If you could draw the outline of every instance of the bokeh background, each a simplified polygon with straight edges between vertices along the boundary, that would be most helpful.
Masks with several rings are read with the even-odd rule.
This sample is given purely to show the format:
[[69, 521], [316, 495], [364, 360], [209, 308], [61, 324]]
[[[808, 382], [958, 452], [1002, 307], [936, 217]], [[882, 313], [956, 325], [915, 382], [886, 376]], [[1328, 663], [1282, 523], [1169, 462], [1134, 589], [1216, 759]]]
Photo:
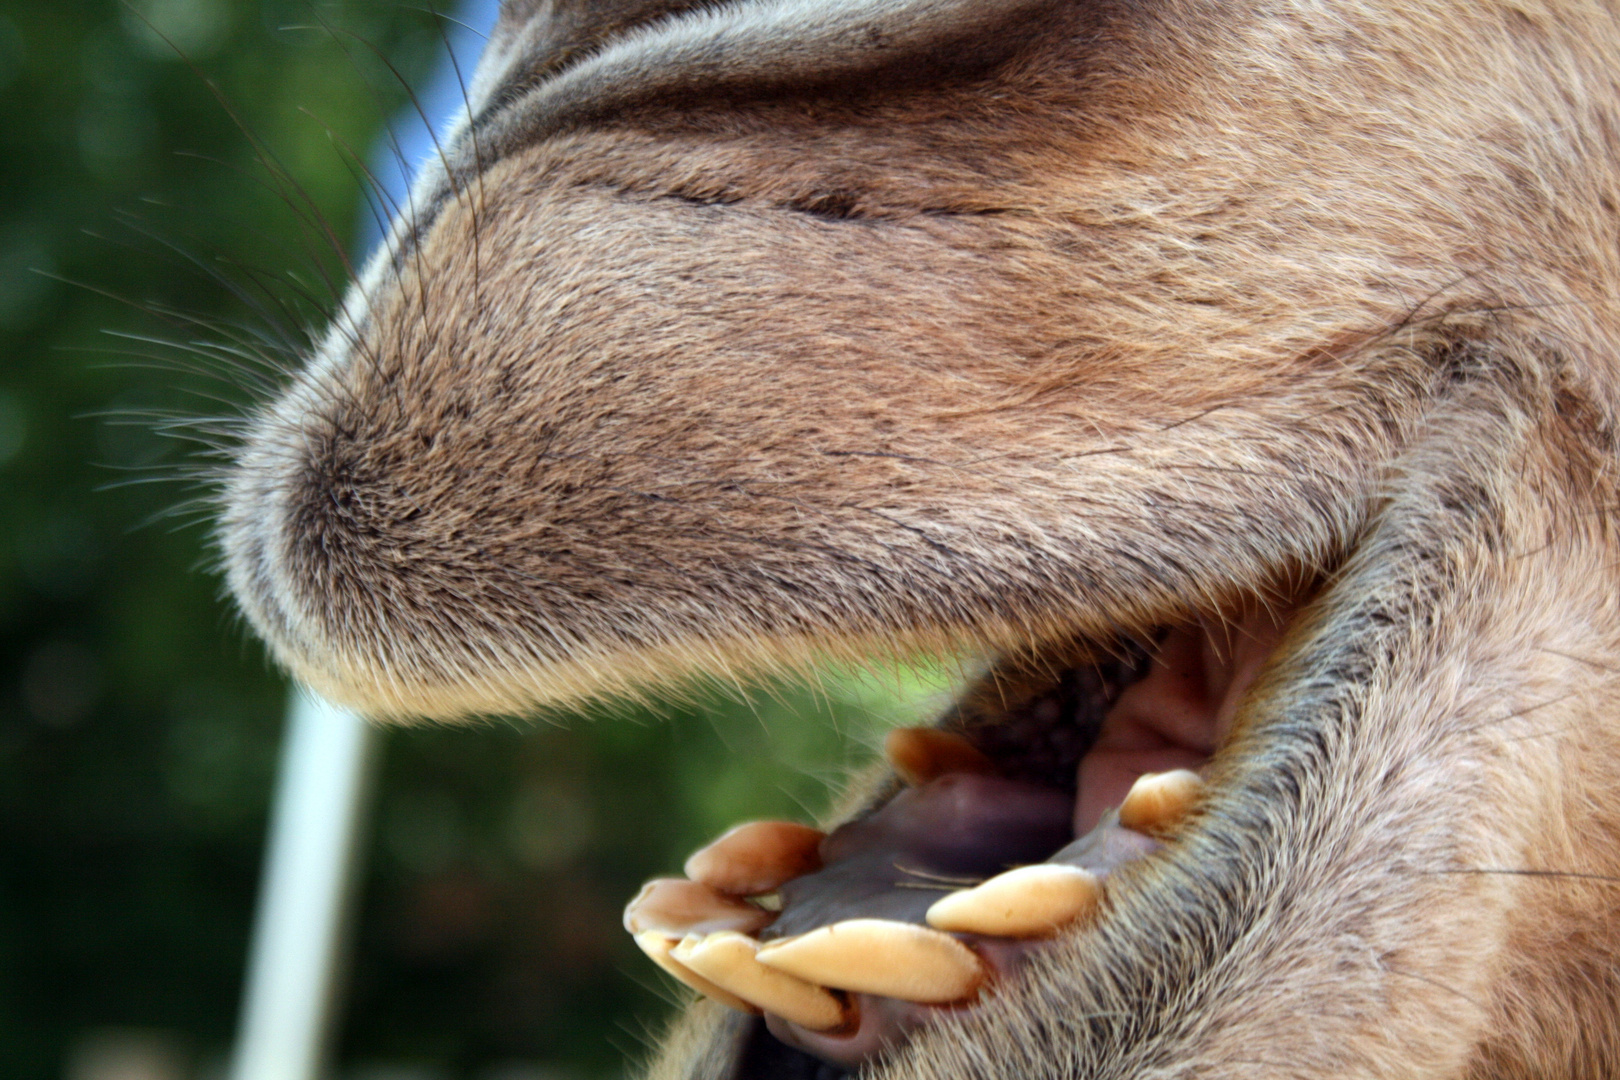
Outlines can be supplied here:
[[[221, 424], [263, 394], [330, 300], [367, 221], [364, 165], [443, 47], [447, 23], [421, 0], [5, 0], [0, 5], [0, 701], [0, 1075], [11, 1080], [213, 1080], [223, 1075], [233, 1033], [288, 687], [232, 614], [210, 565], [205, 473]], [[351, 1080], [579, 1080], [620, 1075], [667, 1013], [672, 992], [617, 927], [621, 905], [645, 876], [679, 867], [686, 851], [741, 818], [815, 814], [848, 763], [869, 753], [884, 726], [916, 715], [921, 686], [909, 676], [827, 674], [813, 693], [778, 686], [572, 718], [390, 731], [381, 763], [334, 1050], [334, 1076]]]

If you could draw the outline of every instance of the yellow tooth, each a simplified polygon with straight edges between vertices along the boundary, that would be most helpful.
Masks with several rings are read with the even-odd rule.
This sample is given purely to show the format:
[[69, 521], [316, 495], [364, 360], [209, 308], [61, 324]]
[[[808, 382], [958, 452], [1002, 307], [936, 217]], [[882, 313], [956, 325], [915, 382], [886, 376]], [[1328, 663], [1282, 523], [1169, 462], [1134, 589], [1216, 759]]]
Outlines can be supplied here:
[[623, 925], [633, 936], [648, 931], [658, 931], [677, 940], [690, 932], [710, 932], [720, 930], [734, 930], [752, 934], [775, 920], [775, 914], [720, 892], [698, 882], [669, 878], [647, 882], [624, 910]]
[[845, 1004], [825, 989], [759, 963], [756, 958], [759, 942], [736, 932], [723, 931], [701, 937], [694, 935], [686, 938], [672, 951], [673, 958], [712, 983], [770, 1013], [812, 1030], [823, 1031], [845, 1026], [848, 1013]]
[[635, 942], [659, 967], [686, 985], [724, 1005], [747, 1013], [758, 1014], [761, 1010], [747, 1001], [714, 984], [672, 958], [671, 953], [679, 942], [654, 930], [635, 935]]
[[891, 730], [885, 738], [884, 756], [898, 776], [910, 786], [919, 786], [949, 773], [960, 772], [993, 775], [999, 772], [989, 758], [963, 736], [934, 728], [922, 727], [905, 727]]
[[1194, 772], [1185, 769], [1159, 773], [1146, 773], [1137, 779], [1119, 808], [1119, 824], [1126, 828], [1149, 833], [1172, 827], [1190, 810], [1201, 793], [1204, 781]]
[[880, 919], [854, 919], [822, 927], [794, 938], [768, 943], [757, 952], [758, 962], [816, 984], [854, 992], [863, 992], [915, 1002], [937, 1004], [959, 1001], [972, 996], [985, 979], [985, 968], [978, 956], [953, 937], [926, 927]]
[[688, 877], [724, 893], [736, 896], [751, 896], [770, 892], [791, 879], [821, 869], [819, 845], [824, 835], [821, 831], [792, 822], [766, 821], [749, 823], [734, 828], [689, 858], [684, 868]]
[[1016, 938], [1042, 936], [1093, 912], [1101, 896], [1101, 885], [1096, 875], [1084, 869], [1060, 864], [1041, 864], [1016, 868], [992, 878], [974, 888], [950, 894], [932, 905], [925, 916], [929, 925], [943, 931]]

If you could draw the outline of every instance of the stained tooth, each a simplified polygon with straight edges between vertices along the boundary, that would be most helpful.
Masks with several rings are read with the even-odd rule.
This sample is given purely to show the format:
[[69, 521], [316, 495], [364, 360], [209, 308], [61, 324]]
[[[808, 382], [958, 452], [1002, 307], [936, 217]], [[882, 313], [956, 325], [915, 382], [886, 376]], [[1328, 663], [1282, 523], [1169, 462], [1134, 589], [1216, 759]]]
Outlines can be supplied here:
[[679, 941], [654, 930], [635, 935], [634, 941], [661, 968], [684, 984], [724, 1005], [747, 1013], [758, 1014], [761, 1010], [749, 1002], [722, 988], [688, 968], [673, 958], [671, 954]]
[[766, 821], [745, 824], [732, 829], [688, 859], [684, 869], [689, 877], [722, 892], [736, 896], [749, 896], [770, 892], [791, 879], [821, 869], [819, 845], [824, 836], [821, 831], [792, 822]]
[[709, 981], [768, 1012], [812, 1030], [823, 1031], [844, 1026], [849, 1015], [845, 1004], [826, 990], [796, 977], [760, 964], [756, 958], [759, 942], [736, 932], [721, 932], [701, 937], [695, 935], [687, 937], [672, 951], [674, 959]]
[[963, 736], [934, 728], [922, 727], [906, 727], [891, 730], [885, 738], [884, 752], [886, 760], [905, 783], [912, 786], [920, 786], [949, 773], [960, 772], [994, 776], [999, 771], [991, 760]]
[[634, 936], [649, 931], [657, 931], [678, 939], [693, 931], [706, 932], [725, 930], [753, 933], [774, 921], [775, 914], [743, 901], [723, 894], [701, 883], [682, 879], [656, 879], [647, 883], [626, 907], [623, 918], [624, 927]]
[[1095, 909], [1102, 891], [1098, 876], [1082, 868], [1053, 864], [1039, 864], [1013, 869], [990, 879], [975, 888], [953, 893], [936, 902], [925, 914], [929, 925], [943, 931], [1007, 937], [1029, 937], [1047, 935], [1062, 926], [1085, 916]]
[[1185, 769], [1159, 773], [1147, 773], [1137, 779], [1119, 808], [1119, 822], [1123, 827], [1143, 832], [1152, 832], [1173, 826], [1189, 811], [1201, 793], [1204, 781], [1194, 772]]
[[986, 971], [979, 957], [953, 937], [927, 927], [878, 919], [854, 919], [819, 928], [803, 935], [765, 944], [757, 954], [758, 962], [813, 983], [849, 991], [870, 993], [914, 1002], [939, 1004], [958, 1001], [972, 996], [985, 979]]

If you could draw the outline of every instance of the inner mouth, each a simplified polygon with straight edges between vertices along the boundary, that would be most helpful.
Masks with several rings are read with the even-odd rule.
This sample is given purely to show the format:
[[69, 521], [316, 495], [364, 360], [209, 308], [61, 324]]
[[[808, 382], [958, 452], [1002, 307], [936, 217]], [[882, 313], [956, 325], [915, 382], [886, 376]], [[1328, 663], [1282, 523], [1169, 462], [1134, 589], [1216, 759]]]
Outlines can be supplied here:
[[768, 1075], [831, 1077], [881, 1055], [948, 1011], [970, 1007], [986, 985], [1013, 974], [1046, 939], [1091, 917], [1112, 872], [1171, 843], [1197, 793], [1199, 772], [1228, 737], [1241, 702], [1288, 629], [1300, 601], [1268, 602], [1257, 596], [1232, 610], [1099, 648], [1076, 643], [1021, 661], [1000, 663], [932, 729], [902, 729], [891, 735], [886, 751], [900, 781], [869, 813], [829, 834], [768, 832], [796, 826], [744, 826], [692, 858], [687, 867], [693, 881], [651, 883], [626, 911], [626, 926], [665, 968], [733, 1006], [764, 1012], [745, 1053]]

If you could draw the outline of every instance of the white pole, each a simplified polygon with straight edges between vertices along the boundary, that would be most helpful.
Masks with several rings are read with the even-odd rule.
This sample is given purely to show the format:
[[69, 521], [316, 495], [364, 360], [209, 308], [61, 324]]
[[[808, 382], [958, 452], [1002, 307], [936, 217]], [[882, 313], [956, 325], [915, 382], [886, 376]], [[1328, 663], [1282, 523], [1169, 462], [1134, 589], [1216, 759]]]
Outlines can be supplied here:
[[355, 715], [303, 692], [292, 694], [252, 942], [238, 1038], [229, 1075], [230, 1080], [317, 1080], [323, 1073], [344, 935], [358, 870], [357, 847], [363, 827], [380, 732]]

